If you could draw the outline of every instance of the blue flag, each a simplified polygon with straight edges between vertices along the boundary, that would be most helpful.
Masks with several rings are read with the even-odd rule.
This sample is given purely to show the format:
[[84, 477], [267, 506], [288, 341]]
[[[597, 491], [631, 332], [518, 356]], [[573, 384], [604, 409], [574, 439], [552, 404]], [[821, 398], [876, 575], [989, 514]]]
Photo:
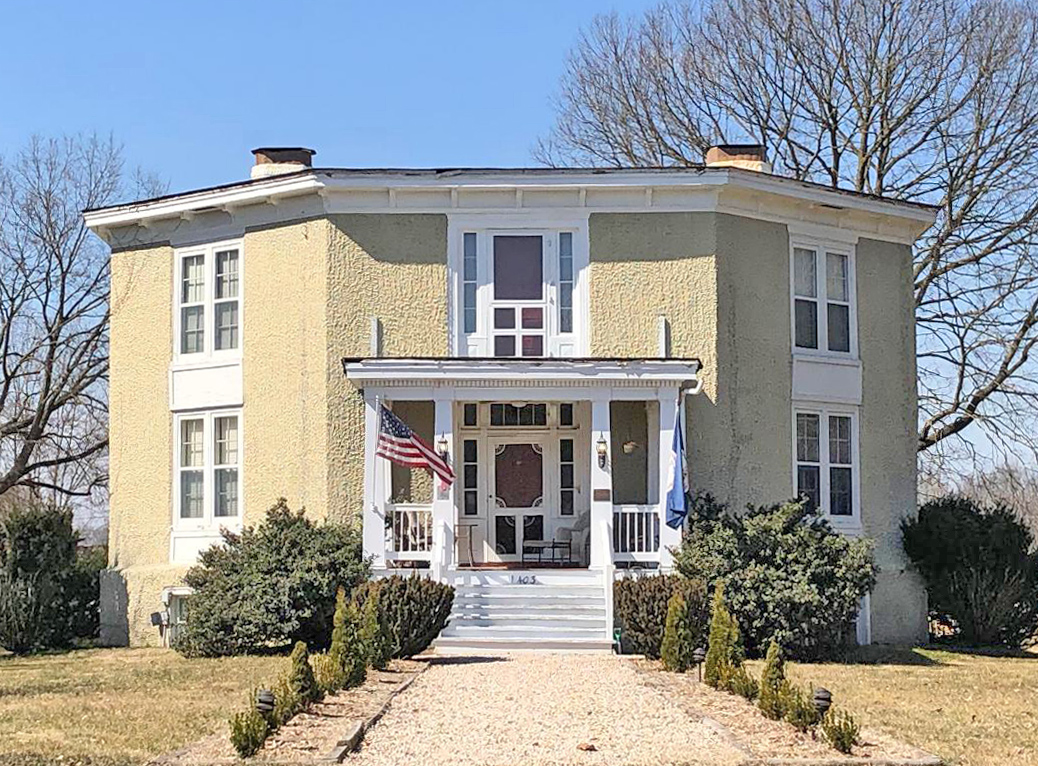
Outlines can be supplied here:
[[666, 524], [672, 528], [677, 529], [681, 528], [688, 513], [686, 495], [684, 434], [681, 425], [681, 401], [679, 397], [679, 403], [676, 414], [673, 442], [673, 476], [671, 486], [667, 494]]

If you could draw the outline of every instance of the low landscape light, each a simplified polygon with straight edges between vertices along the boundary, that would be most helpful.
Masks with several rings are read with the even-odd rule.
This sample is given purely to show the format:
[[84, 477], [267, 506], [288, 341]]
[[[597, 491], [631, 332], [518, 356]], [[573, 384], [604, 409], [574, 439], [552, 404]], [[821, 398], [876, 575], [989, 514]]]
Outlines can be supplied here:
[[697, 667], [697, 672], [698, 680], [702, 682], [702, 665], [706, 657], [706, 651], [703, 647], [698, 647], [693, 650], [692, 655], [693, 664]]
[[813, 699], [813, 703], [820, 717], [823, 717], [830, 708], [832, 703], [832, 697], [831, 692], [823, 687], [819, 687], [814, 690]]
[[268, 689], [262, 689], [257, 692], [256, 699], [256, 709], [261, 715], [265, 716], [273, 712], [275, 703], [275, 697], [272, 691]]

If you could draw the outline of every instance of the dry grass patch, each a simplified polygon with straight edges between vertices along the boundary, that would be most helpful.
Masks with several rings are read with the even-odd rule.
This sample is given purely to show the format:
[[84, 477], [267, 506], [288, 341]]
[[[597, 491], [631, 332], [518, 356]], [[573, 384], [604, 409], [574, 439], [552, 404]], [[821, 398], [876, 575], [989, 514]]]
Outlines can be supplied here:
[[814, 664], [787, 663], [787, 675], [798, 682], [824, 686], [832, 690], [835, 702], [853, 713], [864, 726], [885, 731], [902, 740], [925, 749], [958, 766], [997, 766], [1038, 763], [1038, 654], [1020, 653], [998, 656], [928, 649], [901, 649], [873, 647], [854, 656], [857, 662]]
[[220, 730], [232, 712], [241, 707], [248, 689], [276, 676], [288, 661], [280, 657], [250, 657], [188, 660], [171, 651], [158, 649], [94, 649], [25, 658], [0, 657], [0, 765], [52, 764], [59, 755], [67, 765], [88, 759], [96, 766], [135, 764]]

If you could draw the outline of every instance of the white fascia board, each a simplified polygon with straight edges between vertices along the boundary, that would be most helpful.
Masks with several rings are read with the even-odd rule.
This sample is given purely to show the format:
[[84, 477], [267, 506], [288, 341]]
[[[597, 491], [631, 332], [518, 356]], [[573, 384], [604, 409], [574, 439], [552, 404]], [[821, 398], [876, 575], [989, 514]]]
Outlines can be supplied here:
[[290, 197], [320, 191], [325, 185], [311, 174], [305, 176], [280, 179], [275, 177], [266, 182], [245, 184], [239, 187], [184, 194], [166, 199], [101, 209], [84, 213], [84, 220], [88, 228], [95, 230], [138, 224], [145, 225], [149, 222], [167, 218], [173, 218], [211, 208], [232, 207], [260, 203], [270, 199]]
[[391, 386], [436, 386], [462, 383], [513, 386], [517, 383], [601, 385], [613, 386], [634, 385], [683, 385], [690, 388], [698, 388], [699, 362], [694, 360], [551, 360], [503, 362], [486, 359], [458, 359], [446, 360], [394, 359], [369, 359], [343, 362], [346, 378], [360, 386], [368, 385]]

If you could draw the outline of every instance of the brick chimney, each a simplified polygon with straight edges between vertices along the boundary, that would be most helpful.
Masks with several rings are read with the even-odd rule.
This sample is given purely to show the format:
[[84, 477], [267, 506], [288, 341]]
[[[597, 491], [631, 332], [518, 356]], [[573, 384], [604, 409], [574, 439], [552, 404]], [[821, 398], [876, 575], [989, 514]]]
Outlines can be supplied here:
[[252, 179], [297, 172], [312, 166], [312, 157], [316, 154], [315, 150], [303, 147], [260, 147], [252, 151], [255, 161], [250, 174]]
[[707, 151], [705, 157], [705, 163], [707, 167], [735, 167], [765, 173], [771, 173], [771, 165], [766, 156], [765, 147], [759, 144], [727, 144], [710, 147]]

